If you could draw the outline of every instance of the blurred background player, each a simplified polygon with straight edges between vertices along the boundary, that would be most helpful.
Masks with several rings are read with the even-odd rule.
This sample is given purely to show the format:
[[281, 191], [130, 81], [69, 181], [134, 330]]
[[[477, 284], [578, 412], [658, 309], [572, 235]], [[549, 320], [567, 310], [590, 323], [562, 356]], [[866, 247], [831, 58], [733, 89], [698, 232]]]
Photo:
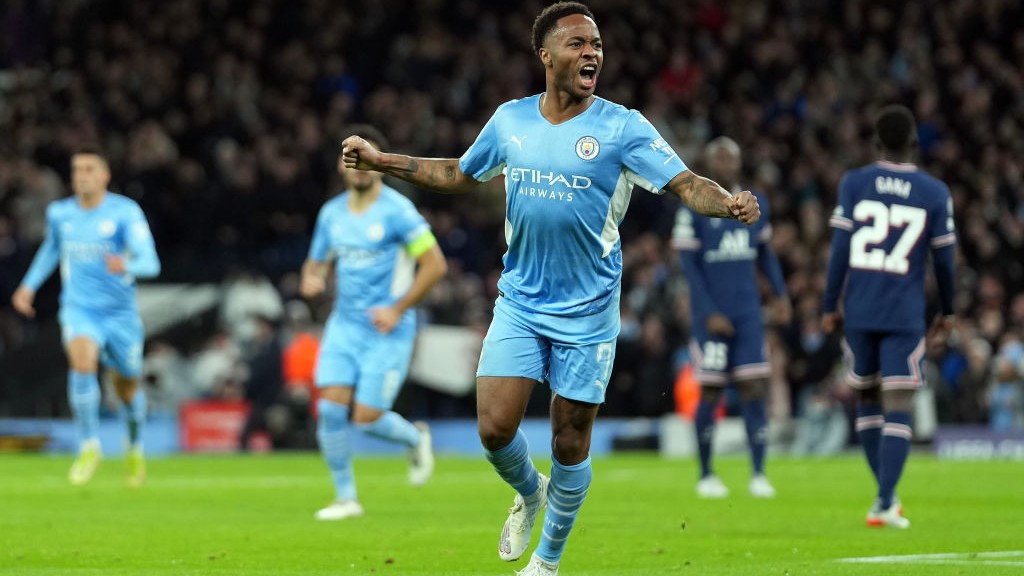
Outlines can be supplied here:
[[29, 317], [35, 316], [34, 300], [37, 290], [60, 264], [61, 282], [59, 321], [69, 365], [68, 398], [80, 443], [78, 455], [69, 472], [69, 481], [75, 485], [86, 484], [92, 477], [103, 454], [98, 435], [101, 394], [98, 371], [101, 362], [111, 368], [111, 379], [122, 403], [127, 422], [127, 482], [132, 486], [140, 486], [146, 477], [141, 433], [146, 414], [145, 393], [139, 386], [145, 333], [137, 307], [135, 278], [154, 278], [160, 272], [160, 263], [145, 215], [134, 200], [107, 190], [111, 175], [106, 159], [97, 149], [82, 149], [71, 157], [71, 186], [75, 196], [51, 202], [46, 211], [46, 235], [20, 285], [12, 296], [12, 304], [17, 311]]
[[[752, 461], [752, 477], [748, 488], [753, 497], [774, 498], [775, 490], [763, 472], [767, 440], [766, 400], [770, 371], [766, 348], [757, 270], [769, 280], [773, 297], [771, 307], [779, 324], [786, 325], [790, 321], [791, 309], [780, 265], [770, 244], [771, 232], [767, 200], [758, 194], [763, 218], [749, 227], [740, 222], [700, 216], [684, 206], [679, 209], [673, 235], [673, 246], [679, 251], [683, 273], [688, 283], [693, 314], [692, 353], [701, 390], [695, 421], [701, 475], [696, 488], [698, 495], [705, 498], [724, 498], [730, 492], [712, 468], [712, 445], [716, 414], [725, 386], [734, 381], [738, 390]], [[738, 144], [725, 136], [709, 142], [704, 151], [710, 177], [735, 194], [740, 191], [741, 153]]]
[[[343, 157], [348, 167], [381, 171], [434, 190], [451, 193], [467, 192], [500, 174], [505, 174], [507, 247], [491, 324], [484, 341], [477, 372], [478, 431], [487, 458], [501, 478], [517, 492], [499, 538], [498, 555], [504, 561], [517, 561], [526, 551], [539, 510], [547, 506], [540, 542], [520, 576], [555, 576], [567, 541], [593, 477], [589, 451], [592, 428], [609, 381], [620, 326], [619, 305], [623, 261], [618, 226], [624, 217], [634, 185], [656, 194], [667, 188], [700, 213], [752, 223], [760, 217], [757, 200], [747, 191], [732, 195], [716, 183], [692, 173], [642, 114], [594, 95], [603, 60], [603, 44], [592, 14], [584, 4], [563, 1], [545, 8], [535, 19], [532, 31], [532, 48], [545, 70], [546, 92], [501, 104], [462, 158], [418, 158], [381, 152], [356, 135], [345, 139]], [[551, 387], [552, 462], [550, 480], [535, 469], [521, 424], [533, 387], [543, 381]]]
[[843, 329], [850, 370], [849, 381], [858, 391], [856, 430], [877, 484], [877, 499], [865, 518], [869, 525], [905, 528], [910, 526], [894, 493], [909, 453], [912, 434], [911, 416], [914, 394], [921, 384], [921, 367], [925, 349], [926, 312], [925, 269], [930, 250], [940, 298], [941, 312], [932, 329], [944, 333], [951, 330], [954, 310], [954, 250], [956, 239], [949, 187], [913, 164], [918, 146], [915, 118], [904, 106], [887, 106], [880, 111], [875, 122], [878, 162], [846, 173], [840, 184], [838, 202], [829, 223], [834, 228], [823, 307], [823, 328], [827, 333]]
[[[337, 167], [348, 190], [325, 203], [318, 216], [308, 256], [302, 270], [300, 291], [307, 299], [324, 292], [331, 264], [335, 267], [336, 297], [319, 349], [315, 378], [319, 391], [317, 436], [321, 452], [330, 470], [336, 492], [335, 501], [315, 514], [319, 520], [338, 520], [364, 513], [357, 497], [350, 443], [350, 420], [364, 433], [407, 446], [410, 452], [409, 481], [414, 485], [423, 485], [434, 470], [430, 433], [425, 423], [411, 423], [391, 409], [408, 373], [416, 331], [416, 317], [413, 308], [447, 272], [446, 261], [427, 222], [405, 196], [383, 183], [381, 173], [347, 169], [339, 157]], [[378, 147], [386, 141], [374, 127], [352, 126], [352, 131]]]

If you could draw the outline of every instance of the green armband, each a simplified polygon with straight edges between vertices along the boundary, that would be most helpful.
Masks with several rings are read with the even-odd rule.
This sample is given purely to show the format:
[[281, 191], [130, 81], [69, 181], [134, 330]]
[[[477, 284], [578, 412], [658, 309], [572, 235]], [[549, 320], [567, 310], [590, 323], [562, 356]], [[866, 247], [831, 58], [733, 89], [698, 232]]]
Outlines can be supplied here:
[[405, 246], [406, 251], [412, 258], [416, 259], [433, 247], [437, 245], [436, 237], [428, 230], [422, 234], [416, 239]]

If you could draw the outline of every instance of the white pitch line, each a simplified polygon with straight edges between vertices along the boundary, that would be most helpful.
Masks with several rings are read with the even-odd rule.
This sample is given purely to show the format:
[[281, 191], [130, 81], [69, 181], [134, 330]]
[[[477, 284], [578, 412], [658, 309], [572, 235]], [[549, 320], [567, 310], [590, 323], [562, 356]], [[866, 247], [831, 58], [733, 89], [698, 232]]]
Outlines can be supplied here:
[[[870, 564], [893, 563], [940, 564], [955, 564], [1017, 566], [1024, 566], [1024, 551], [997, 551], [993, 552], [917, 554], [845, 558], [837, 559], [836, 562], [847, 563], [863, 563]], [[1021, 558], [1021, 561], [991, 560], [997, 558]]]

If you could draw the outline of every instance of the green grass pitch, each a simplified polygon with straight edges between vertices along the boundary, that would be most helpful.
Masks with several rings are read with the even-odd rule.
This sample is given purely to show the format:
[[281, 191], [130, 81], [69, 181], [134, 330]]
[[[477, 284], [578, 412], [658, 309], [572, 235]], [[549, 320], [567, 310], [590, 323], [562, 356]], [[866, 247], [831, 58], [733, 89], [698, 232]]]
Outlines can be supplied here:
[[[325, 468], [315, 453], [277, 455], [177, 456], [151, 459], [148, 484], [138, 491], [122, 486], [122, 461], [108, 458], [88, 486], [73, 489], [65, 480], [70, 458], [38, 455], [0, 455], [0, 573], [21, 576], [90, 575], [332, 575], [510, 575], [526, 562], [504, 563], [497, 558], [496, 541], [513, 496], [482, 458], [441, 457], [432, 483], [418, 489], [407, 486], [405, 462], [398, 458], [368, 457], [356, 459], [357, 481], [367, 516], [334, 523], [316, 522], [312, 514], [332, 496]], [[746, 495], [747, 461], [740, 457], [719, 458], [718, 472], [734, 492], [726, 501], [700, 501], [694, 496], [695, 464], [648, 455], [619, 455], [594, 459], [594, 481], [561, 563], [561, 576], [740, 575], [1024, 575], [1024, 464], [1011, 462], [949, 462], [914, 453], [900, 489], [911, 528], [906, 531], [865, 528], [862, 518], [873, 497], [866, 465], [855, 455], [819, 460], [769, 459], [769, 471], [780, 496], [770, 501], [755, 500]]]

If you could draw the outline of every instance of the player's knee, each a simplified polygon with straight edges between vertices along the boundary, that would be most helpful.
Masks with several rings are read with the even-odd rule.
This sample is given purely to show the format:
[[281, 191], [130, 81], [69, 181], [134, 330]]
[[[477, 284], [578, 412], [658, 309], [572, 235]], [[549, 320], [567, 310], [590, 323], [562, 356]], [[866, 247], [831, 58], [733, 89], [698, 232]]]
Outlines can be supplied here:
[[80, 336], [73, 339], [68, 343], [66, 348], [68, 363], [71, 370], [85, 373], [92, 372], [96, 372], [98, 368], [98, 359], [99, 353], [97, 344], [91, 338], [84, 336]]
[[700, 401], [705, 402], [716, 403], [720, 401], [723, 392], [721, 387], [714, 386], [701, 386], [700, 393]]
[[332, 385], [328, 386], [320, 387], [320, 398], [333, 402], [337, 404], [347, 405], [351, 402], [352, 394], [352, 388], [338, 385]]
[[111, 379], [114, 385], [115, 390], [118, 397], [123, 403], [127, 404], [131, 402], [138, 388], [138, 379], [134, 377], [127, 377], [115, 372]]
[[383, 414], [381, 410], [367, 406], [362, 404], [356, 403], [352, 415], [352, 421], [358, 425], [370, 425], [380, 419]]
[[564, 431], [554, 435], [552, 439], [552, 452], [554, 457], [559, 463], [569, 466], [576, 464], [585, 460], [589, 453], [590, 443], [590, 439], [588, 435], [573, 431]]
[[514, 438], [517, 432], [518, 426], [509, 425], [505, 423], [498, 422], [490, 419], [480, 418], [478, 421], [478, 433], [481, 443], [486, 450], [493, 451], [498, 450], [508, 445]]
[[757, 379], [738, 383], [737, 386], [741, 400], [757, 400], [764, 399], [767, 395], [768, 383], [767, 379]]
[[900, 390], [887, 390], [882, 393], [882, 402], [884, 411], [889, 412], [911, 412], [913, 409], [915, 390]]
[[860, 403], [877, 404], [881, 402], [881, 389], [877, 386], [873, 386], [871, 387], [858, 389], [858, 399]]

